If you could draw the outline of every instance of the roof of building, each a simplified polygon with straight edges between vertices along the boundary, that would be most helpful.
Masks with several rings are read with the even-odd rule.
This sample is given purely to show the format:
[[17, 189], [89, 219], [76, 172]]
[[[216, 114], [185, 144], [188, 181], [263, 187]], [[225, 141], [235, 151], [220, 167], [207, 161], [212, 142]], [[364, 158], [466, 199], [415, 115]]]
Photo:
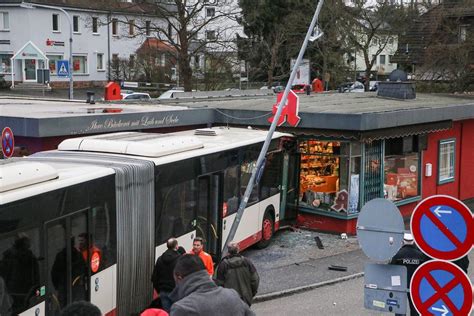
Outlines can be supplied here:
[[[41, 137], [100, 133], [118, 131], [213, 124], [268, 126], [276, 96], [256, 96], [254, 97], [222, 97], [172, 100], [165, 102], [153, 101], [140, 104], [119, 102], [93, 105], [81, 103], [0, 98], [0, 126], [11, 126], [17, 136]], [[301, 120], [297, 128], [292, 128], [285, 124], [280, 129], [298, 133], [370, 139], [390, 137], [394, 135], [412, 135], [450, 128], [452, 121], [474, 119], [474, 98], [467, 96], [428, 94], [419, 94], [415, 100], [399, 100], [382, 98], [373, 93], [324, 93], [299, 96], [299, 116]]]

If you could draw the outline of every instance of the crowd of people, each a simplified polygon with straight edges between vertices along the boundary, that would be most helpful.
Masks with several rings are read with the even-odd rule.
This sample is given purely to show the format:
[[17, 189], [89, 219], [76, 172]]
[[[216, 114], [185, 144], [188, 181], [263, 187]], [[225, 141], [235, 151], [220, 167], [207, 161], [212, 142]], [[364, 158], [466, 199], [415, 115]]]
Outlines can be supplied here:
[[140, 315], [144, 316], [181, 315], [220, 315], [224, 314], [239, 315], [255, 315], [250, 309], [254, 295], [256, 295], [259, 283], [259, 276], [252, 262], [240, 254], [238, 244], [233, 242], [228, 244], [228, 253], [217, 266], [215, 274], [212, 256], [204, 251], [204, 242], [202, 238], [196, 237], [193, 241], [193, 246], [190, 252], [186, 253], [184, 249], [178, 245], [177, 239], [172, 238], [167, 241], [167, 250], [157, 259], [151, 279], [154, 289], [160, 296]]

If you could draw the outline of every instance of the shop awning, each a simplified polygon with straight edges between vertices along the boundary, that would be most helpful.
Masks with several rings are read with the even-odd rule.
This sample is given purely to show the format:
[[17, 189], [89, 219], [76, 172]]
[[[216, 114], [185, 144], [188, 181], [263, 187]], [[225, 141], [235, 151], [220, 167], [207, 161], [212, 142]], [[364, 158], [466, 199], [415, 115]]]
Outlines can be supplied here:
[[297, 136], [306, 136], [319, 138], [332, 139], [358, 140], [364, 142], [370, 142], [377, 140], [396, 138], [426, 134], [446, 130], [452, 128], [452, 121], [443, 121], [439, 122], [413, 125], [367, 131], [363, 132], [357, 131], [330, 130], [316, 129], [279, 128], [279, 131], [291, 133], [295, 134]]
[[360, 139], [364, 142], [371, 142], [377, 140], [396, 138], [418, 135], [426, 134], [446, 130], [452, 128], [452, 121], [444, 121], [440, 122], [403, 126], [364, 132], [361, 135]]

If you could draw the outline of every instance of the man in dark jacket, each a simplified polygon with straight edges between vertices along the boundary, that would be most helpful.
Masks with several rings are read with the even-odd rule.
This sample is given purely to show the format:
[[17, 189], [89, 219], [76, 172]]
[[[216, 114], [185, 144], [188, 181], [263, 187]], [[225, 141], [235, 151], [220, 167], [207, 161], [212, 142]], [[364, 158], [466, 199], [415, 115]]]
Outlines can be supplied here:
[[241, 300], [239, 296], [235, 290], [217, 286], [210, 278], [202, 261], [198, 256], [187, 254], [179, 258], [174, 270], [174, 277], [176, 282], [176, 286], [170, 296], [174, 303], [171, 308], [170, 316], [186, 316], [190, 315], [201, 316], [219, 316], [224, 315], [241, 316], [254, 315], [247, 304]]
[[259, 284], [259, 276], [252, 262], [248, 259], [239, 254], [239, 247], [237, 243], [232, 242], [228, 244], [228, 255], [222, 259], [217, 269], [216, 283], [226, 288], [231, 288], [237, 291], [243, 301], [244, 301], [250, 306], [252, 303], [253, 297], [256, 295]]
[[170, 292], [174, 289], [175, 283], [173, 275], [173, 271], [176, 264], [177, 260], [182, 254], [179, 250], [178, 241], [174, 238], [170, 238], [167, 242], [167, 249], [157, 260], [153, 272], [151, 280], [154, 288], [159, 295], [161, 303], [161, 307], [168, 312], [169, 312], [172, 303], [169, 297]]
[[[413, 275], [415, 271], [420, 265], [429, 260], [429, 257], [419, 250], [417, 246], [415, 245], [413, 237], [411, 233], [404, 233], [404, 244], [397, 253], [391, 260], [391, 264], [400, 265], [404, 265], [407, 269], [407, 277], [408, 287], [409, 287]], [[411, 298], [410, 293], [407, 293], [410, 307], [410, 315], [414, 316], [419, 315], [412, 302]]]

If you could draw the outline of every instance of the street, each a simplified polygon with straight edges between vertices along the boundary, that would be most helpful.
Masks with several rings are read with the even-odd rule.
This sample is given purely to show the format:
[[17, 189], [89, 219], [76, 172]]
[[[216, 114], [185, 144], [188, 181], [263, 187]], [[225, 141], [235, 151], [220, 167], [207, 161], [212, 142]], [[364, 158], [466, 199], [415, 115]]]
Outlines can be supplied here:
[[296, 315], [328, 315], [349, 315], [353, 316], [372, 315], [389, 315], [368, 310], [363, 307], [363, 277], [347, 281], [286, 297], [254, 304], [251, 309], [259, 316]]

